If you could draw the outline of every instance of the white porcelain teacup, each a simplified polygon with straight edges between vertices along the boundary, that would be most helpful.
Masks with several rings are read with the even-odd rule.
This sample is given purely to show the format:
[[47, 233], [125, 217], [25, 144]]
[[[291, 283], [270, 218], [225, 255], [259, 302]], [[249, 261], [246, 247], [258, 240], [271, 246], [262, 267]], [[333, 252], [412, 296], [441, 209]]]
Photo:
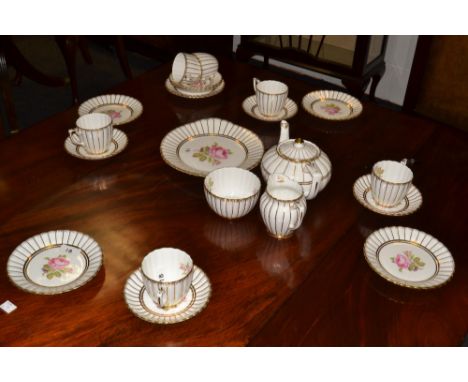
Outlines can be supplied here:
[[178, 53], [175, 58], [173, 62], [172, 67], [171, 80], [176, 83], [179, 83], [183, 81], [187, 82], [196, 81], [202, 79], [202, 70], [199, 59], [193, 54], [183, 53]]
[[371, 181], [371, 192], [375, 202], [382, 207], [393, 207], [399, 204], [407, 194], [411, 186], [413, 177], [413, 172], [406, 165], [406, 160], [400, 161], [402, 162], [387, 160], [376, 162], [372, 168]]
[[193, 277], [194, 266], [193, 261], [187, 253], [181, 250], [174, 248], [161, 248], [148, 253], [142, 261], [141, 268], [143, 283], [150, 298], [161, 308], [167, 308], [175, 306], [181, 302], [189, 292]]
[[78, 118], [76, 122], [76, 128], [68, 130], [71, 141], [76, 145], [81, 146], [85, 149], [85, 151], [91, 154], [100, 154], [107, 151], [112, 141], [113, 135], [113, 123], [112, 119], [109, 115], [102, 113], [89, 113], [91, 114], [86, 114]]
[[207, 53], [203, 53], [197, 52], [198, 53], [193, 53], [193, 54], [199, 61], [201, 69], [201, 77], [202, 79], [206, 79], [214, 77], [217, 72], [218, 74], [218, 66], [219, 68], [218, 60], [212, 55]]
[[293, 232], [301, 225], [307, 209], [306, 201], [303, 190], [300, 184], [281, 174], [271, 174], [268, 180], [267, 187], [260, 200], [260, 209], [263, 220], [269, 233], [280, 240], [292, 236]]
[[208, 204], [214, 212], [223, 217], [229, 219], [234, 219], [242, 217], [249, 213], [253, 208], [257, 202], [260, 194], [261, 183], [258, 177], [250, 171], [233, 167], [225, 167], [211, 172], [205, 177], [204, 186], [205, 194]]
[[288, 94], [288, 86], [281, 82], [272, 80], [262, 81], [254, 77], [253, 82], [253, 86], [256, 96], [258, 110], [262, 115], [272, 117], [278, 115], [284, 109]]

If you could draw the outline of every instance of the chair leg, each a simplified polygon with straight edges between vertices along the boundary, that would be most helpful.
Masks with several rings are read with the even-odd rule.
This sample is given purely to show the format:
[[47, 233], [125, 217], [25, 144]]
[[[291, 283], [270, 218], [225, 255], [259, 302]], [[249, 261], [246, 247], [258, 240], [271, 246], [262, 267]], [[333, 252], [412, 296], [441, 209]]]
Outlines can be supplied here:
[[72, 100], [73, 104], [78, 104], [78, 89], [77, 85], [76, 62], [76, 54], [77, 44], [76, 37], [70, 36], [61, 36], [55, 38], [65, 60], [67, 70], [70, 80], [72, 92]]
[[375, 95], [376, 89], [382, 77], [385, 72], [385, 65], [383, 65], [383, 67], [379, 69], [379, 71], [372, 76], [372, 81], [370, 91], [370, 100], [375, 100]]
[[84, 37], [78, 37], [78, 44], [82, 55], [85, 61], [88, 65], [91, 65], [93, 63], [92, 60], [89, 50], [88, 45]]
[[121, 66], [124, 73], [127, 78], [129, 79], [133, 78], [133, 77], [130, 66], [129, 67], [128, 59], [123, 38], [122, 36], [116, 36], [115, 41], [116, 52]]
[[350, 92], [352, 94], [358, 98], [362, 98], [367, 87], [370, 81], [370, 78], [355, 78], [353, 79], [343, 79], [342, 82], [343, 84]]
[[0, 46], [0, 132], [2, 131], [9, 135], [15, 133], [19, 132], [19, 125], [17, 119], [14, 105], [12, 96], [11, 87], [8, 76], [8, 70], [6, 62], [6, 57]]

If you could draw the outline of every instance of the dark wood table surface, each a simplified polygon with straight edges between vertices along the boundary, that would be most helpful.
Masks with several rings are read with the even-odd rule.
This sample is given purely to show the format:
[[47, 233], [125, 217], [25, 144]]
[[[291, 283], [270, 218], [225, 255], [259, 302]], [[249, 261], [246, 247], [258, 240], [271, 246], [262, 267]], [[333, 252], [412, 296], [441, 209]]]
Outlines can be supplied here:
[[[220, 70], [226, 81], [226, 88], [220, 95], [204, 100], [187, 100], [170, 95], [163, 86], [171, 66], [163, 66], [112, 90], [138, 98], [145, 107], [140, 119], [121, 127], [129, 137], [128, 147], [116, 157], [100, 161], [84, 161], [68, 155], [63, 148], [64, 141], [77, 116], [77, 108], [70, 109], [0, 143], [0, 303], [8, 299], [19, 307], [11, 314], [0, 314], [0, 344], [4, 346], [38, 346], [239, 345], [459, 345], [468, 331], [468, 261], [467, 240], [468, 142], [467, 133], [432, 121], [382, 108], [366, 101], [362, 115], [351, 121], [331, 122], [312, 117], [300, 107], [297, 115], [290, 120], [292, 136], [311, 140], [329, 155], [334, 168], [330, 184], [310, 202], [302, 227], [288, 240], [278, 241], [267, 235], [258, 208], [238, 221], [226, 221], [214, 214], [205, 201], [201, 179], [178, 172], [164, 163], [159, 150], [161, 139], [169, 131], [185, 123], [207, 117], [220, 117], [249, 128], [260, 136], [266, 148], [276, 143], [279, 136], [279, 123], [260, 122], [246, 115], [241, 108], [242, 101], [252, 94], [252, 77], [283, 80], [289, 87], [291, 98], [300, 104], [303, 95], [315, 89], [301, 81], [232, 61], [220, 61]], [[149, 251], [166, 245], [186, 250], [211, 279], [213, 291], [209, 304], [199, 315], [187, 321], [169, 326], [154, 325], [138, 319], [127, 307], [123, 297], [124, 283]], [[55, 229], [71, 229], [89, 234], [100, 244], [104, 254], [104, 264], [96, 277], [81, 288], [61, 295], [47, 296], [29, 294], [18, 289], [7, 279], [6, 261], [16, 245], [35, 234]], [[382, 227], [395, 225], [414, 227], [433, 235], [446, 245], [455, 259], [456, 267], [453, 279], [441, 288], [424, 291], [411, 290], [396, 286], [382, 279], [368, 266], [363, 255], [363, 244], [370, 233]], [[411, 158], [415, 184], [425, 199], [420, 210], [407, 217], [382, 216], [365, 209], [353, 198], [352, 185], [358, 177], [369, 172], [377, 160]]]

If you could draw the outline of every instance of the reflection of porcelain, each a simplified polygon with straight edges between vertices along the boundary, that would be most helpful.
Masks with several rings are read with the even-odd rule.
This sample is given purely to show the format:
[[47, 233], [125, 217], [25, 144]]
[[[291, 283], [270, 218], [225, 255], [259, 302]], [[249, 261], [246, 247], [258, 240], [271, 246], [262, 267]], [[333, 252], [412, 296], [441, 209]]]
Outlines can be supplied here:
[[275, 240], [269, 237], [265, 237], [261, 244], [256, 252], [257, 257], [265, 271], [272, 276], [278, 277], [284, 280], [291, 289], [294, 285], [294, 272], [290, 265], [289, 257], [296, 254], [291, 251], [291, 243], [279, 240]]
[[332, 168], [331, 163], [327, 155], [311, 142], [300, 139], [289, 139], [289, 125], [287, 121], [281, 121], [281, 132], [278, 145], [270, 148], [265, 154], [262, 159], [261, 168], [264, 179], [267, 181], [273, 172], [283, 174], [301, 185], [307, 199], [313, 199], [330, 181]]
[[142, 103], [134, 98], [125, 95], [117, 94], [109, 94], [107, 95], [102, 95], [92, 98], [81, 104], [78, 110], [80, 116], [91, 113], [103, 113], [107, 114], [112, 118], [114, 126], [128, 123], [139, 117], [143, 111]]
[[286, 102], [288, 94], [288, 86], [281, 82], [270, 80], [264, 81], [254, 78], [253, 81], [253, 86], [256, 96], [256, 104], [257, 104], [259, 113], [267, 117], [273, 117], [277, 116], [282, 112]]
[[65, 230], [59, 230], [42, 233], [31, 238], [20, 244], [9, 257], [7, 265], [7, 273], [11, 281], [22, 290], [37, 294], [59, 294], [73, 290], [83, 285], [92, 279], [98, 272], [102, 264], [102, 251], [98, 244], [89, 236], [80, 232]]
[[413, 185], [411, 185], [407, 193], [400, 202], [392, 207], [381, 207], [373, 198], [371, 190], [371, 175], [367, 174], [357, 179], [353, 187], [353, 192], [356, 199], [365, 207], [377, 213], [392, 216], [400, 216], [409, 215], [419, 209], [422, 204], [422, 196], [418, 189]]
[[279, 174], [272, 174], [268, 181], [267, 188], [260, 201], [260, 209], [263, 220], [270, 234], [279, 239], [289, 238], [293, 233], [301, 224], [307, 208], [306, 200], [301, 187], [298, 183], [291, 180], [286, 176]]
[[204, 237], [214, 245], [223, 250], [233, 252], [242, 250], [252, 243], [256, 238], [258, 229], [258, 225], [251, 219], [235, 220], [231, 220], [227, 221], [223, 219], [215, 218], [211, 217], [204, 223], [203, 230]]
[[101, 154], [108, 150], [112, 140], [113, 132], [112, 118], [108, 115], [103, 113], [93, 113], [89, 114], [86, 114], [78, 118], [76, 122], [76, 128], [69, 130], [69, 138], [74, 145], [82, 147], [87, 153], [92, 155]]
[[160, 149], [163, 160], [172, 167], [180, 171], [192, 175], [204, 177], [213, 170], [224, 167], [237, 167], [248, 169], [255, 167], [260, 161], [264, 151], [262, 142], [258, 136], [251, 131], [228, 121], [217, 118], [208, 118], [186, 124], [171, 131], [162, 139]]
[[303, 97], [302, 104], [305, 110], [316, 117], [329, 120], [348, 120], [356, 117], [361, 114], [363, 108], [361, 102], [352, 96], [342, 92], [330, 90], [321, 90], [317, 91], [314, 91], [307, 94]]
[[416, 229], [404, 227], [387, 227], [376, 231], [367, 238], [364, 247], [365, 258], [374, 271], [387, 280], [395, 284], [409, 288], [424, 289], [434, 288], [442, 285], [449, 281], [453, 275], [455, 268], [455, 263], [448, 249], [434, 237]]
[[259, 198], [261, 183], [258, 177], [251, 172], [243, 169], [231, 167], [226, 167], [210, 172], [206, 177], [204, 183], [204, 190], [207, 201], [212, 210], [220, 216], [229, 219], [234, 219], [242, 217], [248, 214], [255, 206]]
[[66, 138], [64, 146], [66, 151], [71, 155], [77, 157], [81, 159], [90, 160], [100, 160], [112, 157], [118, 154], [124, 150], [128, 143], [128, 138], [124, 132], [114, 127], [113, 131], [113, 135], [112, 139], [108, 148], [105, 152], [98, 154], [91, 154], [86, 151], [82, 146], [76, 145], [72, 142], [70, 137]]
[[292, 99], [288, 98], [287, 99], [283, 108], [277, 115], [270, 117], [264, 115], [260, 113], [258, 108], [256, 96], [254, 95], [245, 99], [242, 105], [243, 109], [247, 114], [256, 119], [269, 122], [276, 122], [294, 117], [293, 116], [297, 113], [298, 109], [297, 105]]
[[141, 267], [142, 280], [148, 294], [158, 307], [163, 308], [174, 306], [180, 303], [186, 296], [189, 291], [192, 282], [193, 274], [193, 262], [190, 256], [186, 252], [173, 248], [161, 248], [151, 252], [144, 257]]
[[207, 276], [201, 269], [194, 265], [192, 283], [186, 296], [177, 306], [165, 308], [160, 308], [150, 297], [144, 286], [142, 274], [140, 270], [135, 271], [127, 280], [124, 290], [124, 295], [128, 308], [138, 317], [148, 322], [160, 324], [171, 324], [181, 322], [189, 319], [198, 314], [205, 308], [209, 301], [211, 294], [211, 285]]
[[393, 207], [398, 205], [405, 197], [410, 189], [413, 177], [413, 173], [406, 165], [406, 159], [401, 162], [387, 160], [377, 162], [373, 167], [371, 175], [371, 191], [373, 199], [380, 207]]
[[211, 103], [208, 105], [201, 105], [197, 108], [193, 108], [193, 105], [188, 105], [184, 102], [175, 102], [171, 103], [171, 107], [177, 118], [182, 125], [187, 123], [205, 118], [208, 118], [217, 113], [221, 106], [221, 104], [217, 103]]

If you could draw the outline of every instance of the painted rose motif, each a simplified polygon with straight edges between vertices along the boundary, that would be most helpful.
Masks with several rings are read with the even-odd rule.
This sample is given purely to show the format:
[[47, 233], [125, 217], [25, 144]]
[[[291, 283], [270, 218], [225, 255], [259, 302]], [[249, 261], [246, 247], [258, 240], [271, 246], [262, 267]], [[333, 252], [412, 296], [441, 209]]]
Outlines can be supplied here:
[[49, 280], [55, 277], [60, 277], [66, 273], [73, 273], [73, 269], [70, 265], [70, 261], [68, 260], [66, 255], [61, 255], [54, 258], [45, 257], [47, 264], [44, 264], [42, 268], [43, 274]]
[[329, 103], [322, 106], [321, 107], [323, 111], [330, 115], [334, 115], [338, 113], [340, 111], [340, 107], [332, 103]]
[[384, 172], [384, 169], [381, 167], [377, 166], [374, 170], [375, 174], [378, 176], [382, 176]]
[[194, 153], [193, 152], [193, 157], [197, 158], [201, 161], [206, 161], [214, 165], [219, 165], [222, 160], [228, 159], [228, 157], [232, 152], [232, 151], [221, 146], [219, 146], [216, 142], [210, 146], [201, 147], [200, 150]]
[[107, 110], [105, 113], [109, 115], [113, 120], [119, 118], [121, 118], [121, 113], [115, 110]]
[[397, 254], [395, 257], [391, 257], [392, 262], [397, 265], [400, 272], [402, 272], [404, 268], [410, 271], [416, 271], [422, 269], [425, 265], [425, 263], [421, 261], [421, 259], [415, 255], [410, 251], [405, 251], [401, 254]]

